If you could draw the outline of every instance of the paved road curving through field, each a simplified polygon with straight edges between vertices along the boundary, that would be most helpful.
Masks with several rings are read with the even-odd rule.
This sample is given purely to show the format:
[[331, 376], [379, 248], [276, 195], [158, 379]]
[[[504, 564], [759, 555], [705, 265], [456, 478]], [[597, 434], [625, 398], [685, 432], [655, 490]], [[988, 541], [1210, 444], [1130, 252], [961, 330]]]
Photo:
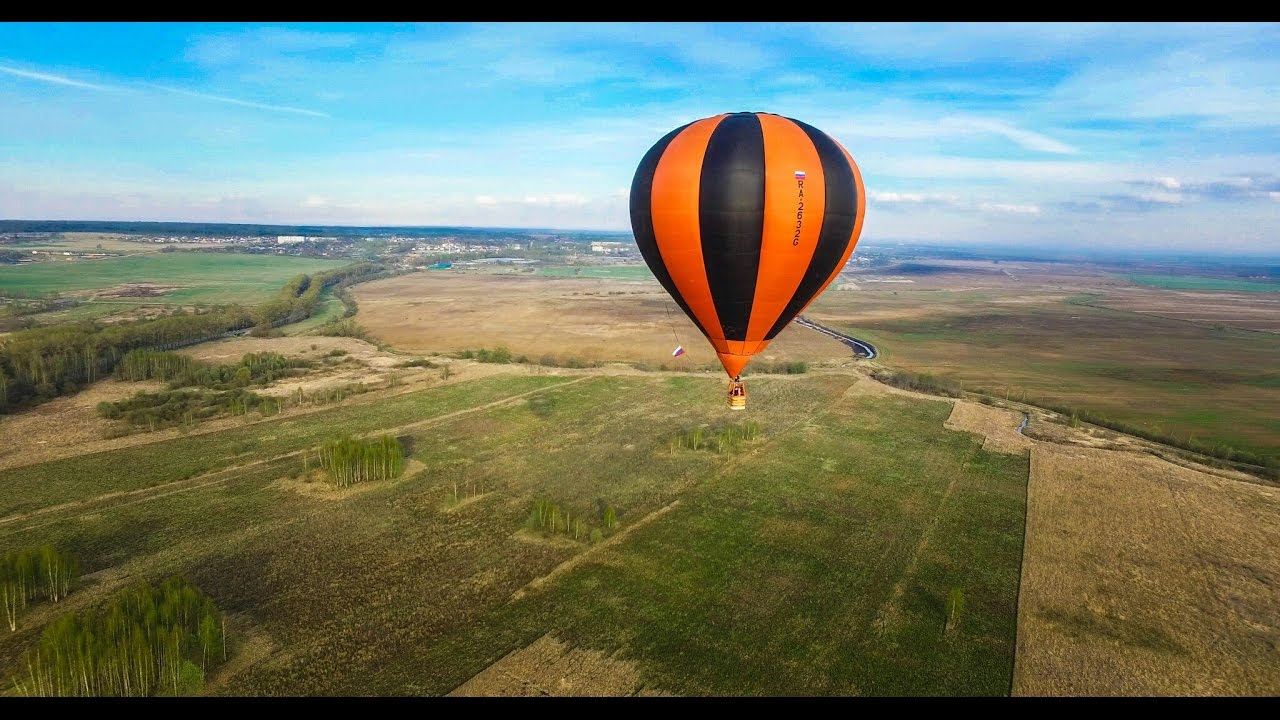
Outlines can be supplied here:
[[874, 346], [869, 343], [838, 332], [800, 316], [796, 318], [795, 322], [800, 325], [831, 337], [850, 347], [858, 357], [869, 359], [877, 358], [877, 352]]

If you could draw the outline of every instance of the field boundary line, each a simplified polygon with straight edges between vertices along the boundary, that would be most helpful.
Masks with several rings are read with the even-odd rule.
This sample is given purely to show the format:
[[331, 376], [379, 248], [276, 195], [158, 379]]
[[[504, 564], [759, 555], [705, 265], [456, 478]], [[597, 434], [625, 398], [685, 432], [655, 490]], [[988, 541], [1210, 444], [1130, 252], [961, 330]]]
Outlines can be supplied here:
[[545, 574], [532, 579], [524, 586], [516, 590], [511, 596], [509, 602], [518, 600], [535, 591], [553, 579], [571, 570], [583, 561], [598, 552], [619, 542], [632, 532], [651, 523], [659, 517], [671, 511], [681, 503], [681, 499], [677, 499], [672, 502], [650, 513], [599, 544], [573, 556], [564, 561]]

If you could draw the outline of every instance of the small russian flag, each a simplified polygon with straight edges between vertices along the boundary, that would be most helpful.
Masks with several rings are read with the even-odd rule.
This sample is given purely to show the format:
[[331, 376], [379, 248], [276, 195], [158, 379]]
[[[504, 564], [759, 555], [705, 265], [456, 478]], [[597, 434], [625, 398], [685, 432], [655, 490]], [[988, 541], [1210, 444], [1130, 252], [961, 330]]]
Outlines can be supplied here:
[[685, 353], [684, 347], [678, 345], [672, 353], [672, 357], [677, 357]]
[[802, 170], [796, 170], [794, 175], [797, 180], [804, 180], [806, 177], [806, 172]]

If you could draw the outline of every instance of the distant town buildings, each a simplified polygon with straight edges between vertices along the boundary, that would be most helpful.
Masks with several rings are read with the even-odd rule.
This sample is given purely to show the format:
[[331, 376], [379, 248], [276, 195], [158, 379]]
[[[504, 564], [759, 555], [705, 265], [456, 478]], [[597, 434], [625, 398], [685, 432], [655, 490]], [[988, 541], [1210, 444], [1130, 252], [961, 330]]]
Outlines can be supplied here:
[[593, 253], [612, 254], [625, 254], [629, 252], [630, 244], [621, 242], [597, 241], [591, 242], [591, 250]]

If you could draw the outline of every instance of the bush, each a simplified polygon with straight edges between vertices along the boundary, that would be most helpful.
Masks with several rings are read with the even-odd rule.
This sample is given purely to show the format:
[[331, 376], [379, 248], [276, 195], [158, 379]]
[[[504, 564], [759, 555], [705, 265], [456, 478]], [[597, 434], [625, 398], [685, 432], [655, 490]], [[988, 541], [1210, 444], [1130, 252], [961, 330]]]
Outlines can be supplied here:
[[706, 428], [699, 426], [686, 430], [669, 441], [669, 446], [674, 450], [678, 448], [697, 450], [707, 449], [719, 453], [731, 452], [740, 448], [743, 442], [755, 440], [761, 436], [761, 429], [758, 421], [748, 420], [741, 423], [725, 424], [712, 428]]
[[914, 391], [957, 398], [962, 396], [963, 392], [959, 383], [951, 379], [938, 377], [928, 373], [918, 374], [910, 371], [900, 370], [876, 369], [871, 376], [878, 381], [891, 386]]

